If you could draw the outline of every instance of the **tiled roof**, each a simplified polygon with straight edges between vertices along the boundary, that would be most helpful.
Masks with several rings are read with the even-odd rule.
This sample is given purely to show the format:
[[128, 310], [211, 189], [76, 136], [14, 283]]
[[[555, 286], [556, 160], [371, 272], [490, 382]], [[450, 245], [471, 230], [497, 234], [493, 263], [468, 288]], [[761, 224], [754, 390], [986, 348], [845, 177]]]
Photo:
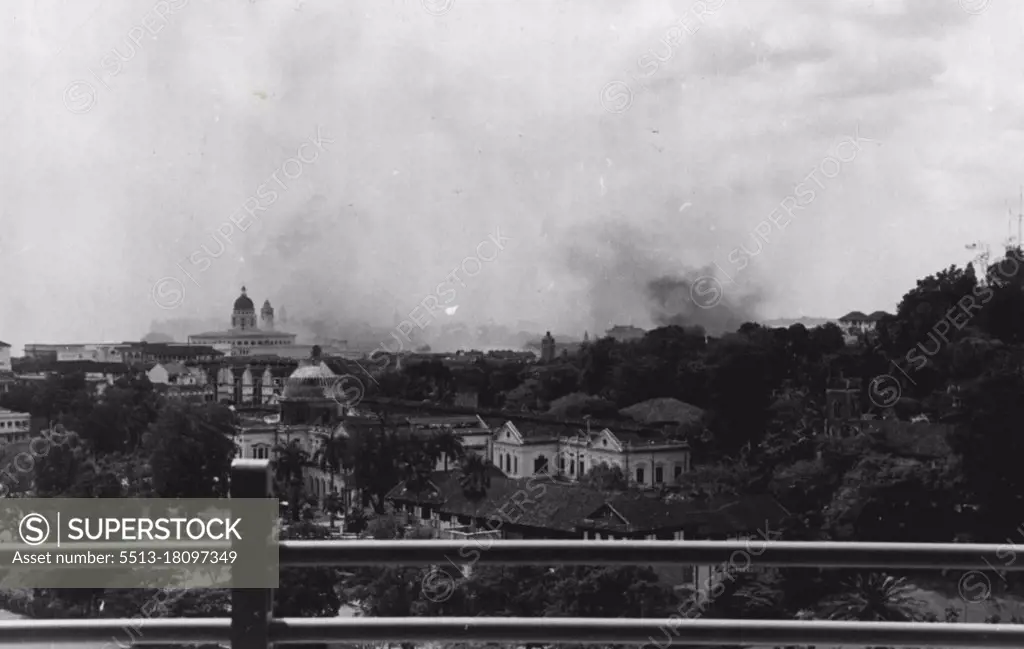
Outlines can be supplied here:
[[67, 373], [74, 373], [78, 372], [91, 373], [128, 374], [131, 370], [127, 365], [122, 363], [102, 362], [87, 360], [77, 360], [73, 361], [49, 362], [37, 363], [38, 371], [45, 371]]
[[180, 345], [164, 343], [144, 343], [144, 344], [132, 347], [136, 350], [141, 351], [146, 353], [161, 356], [221, 356], [224, 354], [210, 346], [200, 345]]
[[167, 372], [171, 377], [188, 373], [187, 368], [183, 365], [179, 363], [173, 362], [166, 363], [162, 365]]
[[569, 437], [581, 434], [586, 434], [577, 426], [553, 422], [547, 423], [528, 421], [513, 421], [512, 423], [525, 439], [531, 441], [537, 441], [556, 440], [560, 437]]
[[[464, 494], [456, 473], [435, 472], [432, 479], [433, 489], [418, 494], [407, 489], [404, 483], [398, 485], [388, 494], [387, 499], [429, 505], [443, 513], [483, 519], [513, 520], [516, 525], [573, 533], [581, 526], [633, 534], [688, 527], [701, 536], [757, 531], [767, 524], [775, 525], [788, 514], [771, 496], [751, 496], [706, 502], [686, 501], [665, 501], [643, 494], [611, 494], [580, 485], [541, 478], [513, 479], [494, 475], [484, 497], [474, 502]], [[626, 519], [623, 523], [616, 516], [591, 519], [609, 511], [609, 507]]]
[[409, 417], [405, 419], [411, 426], [427, 428], [448, 426], [455, 429], [466, 428], [477, 429], [482, 428], [486, 428], [486, 423], [481, 426], [481, 419], [474, 415], [454, 415], [450, 416], [441, 416]]
[[655, 446], [668, 445], [687, 446], [687, 442], [680, 440], [674, 440], [663, 431], [654, 429], [634, 431], [630, 430], [621, 431], [612, 429], [612, 432], [620, 441], [633, 447], [640, 446]]

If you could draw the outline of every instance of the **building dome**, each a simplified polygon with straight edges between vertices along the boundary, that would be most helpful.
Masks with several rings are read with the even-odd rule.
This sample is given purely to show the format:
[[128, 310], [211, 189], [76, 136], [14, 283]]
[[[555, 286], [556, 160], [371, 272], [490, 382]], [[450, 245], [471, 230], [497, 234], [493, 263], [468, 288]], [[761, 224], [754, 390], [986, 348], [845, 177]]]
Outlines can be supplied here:
[[310, 365], [297, 368], [286, 380], [283, 396], [287, 398], [305, 398], [318, 399], [331, 398], [333, 386], [337, 376], [326, 364], [322, 363], [318, 365]]
[[246, 288], [243, 286], [241, 290], [241, 295], [236, 300], [233, 307], [235, 311], [254, 311], [254, 304], [250, 298], [246, 294]]

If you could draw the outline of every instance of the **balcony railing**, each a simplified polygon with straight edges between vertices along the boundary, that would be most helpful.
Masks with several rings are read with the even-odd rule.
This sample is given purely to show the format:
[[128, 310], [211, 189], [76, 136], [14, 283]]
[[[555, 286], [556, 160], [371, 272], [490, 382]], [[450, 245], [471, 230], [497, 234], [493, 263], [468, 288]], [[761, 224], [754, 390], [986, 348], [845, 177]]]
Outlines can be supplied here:
[[[138, 644], [230, 643], [235, 649], [260, 649], [281, 645], [321, 642], [419, 642], [596, 643], [644, 645], [662, 641], [666, 628], [679, 635], [670, 641], [677, 645], [821, 645], [929, 647], [1024, 648], [1024, 625], [927, 623], [885, 623], [695, 619], [465, 618], [273, 618], [271, 590], [237, 589], [232, 592], [231, 619], [147, 619], [25, 620], [0, 622], [0, 641], [12, 643], [108, 642], [128, 627], [139, 630]], [[1009, 550], [1024, 552], [1024, 547], [968, 544], [817, 543], [766, 541], [765, 551], [752, 542], [634, 541], [603, 543], [588, 541], [492, 541], [476, 561], [502, 565], [548, 565], [719, 564], [732, 561], [735, 552], [760, 565], [786, 567], [879, 568], [991, 570]], [[443, 564], [465, 544], [459, 541], [284, 541], [279, 546], [282, 567], [414, 565]], [[270, 493], [270, 470], [266, 460], [235, 460], [232, 470], [232, 497], [267, 497]], [[1005, 571], [1024, 571], [1024, 563], [1013, 563]]]

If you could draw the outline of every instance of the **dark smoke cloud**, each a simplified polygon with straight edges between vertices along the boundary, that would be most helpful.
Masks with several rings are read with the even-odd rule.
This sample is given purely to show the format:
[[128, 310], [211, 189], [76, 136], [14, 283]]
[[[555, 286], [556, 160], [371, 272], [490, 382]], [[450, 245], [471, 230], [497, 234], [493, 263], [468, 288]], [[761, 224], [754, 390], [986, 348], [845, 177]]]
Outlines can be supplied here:
[[[672, 325], [703, 327], [708, 334], [715, 335], [736, 330], [742, 323], [759, 319], [759, 308], [765, 303], [765, 291], [755, 283], [756, 275], [749, 269], [740, 280], [745, 283], [729, 282], [708, 258], [715, 247], [714, 237], [705, 230], [698, 233], [672, 233], [656, 226], [643, 227], [620, 218], [614, 218], [600, 224], [578, 229], [570, 239], [565, 258], [569, 271], [584, 284], [584, 305], [589, 311], [591, 331], [602, 332], [615, 325], [629, 324], [649, 328]], [[700, 308], [691, 297], [691, 283], [702, 277], [716, 277], [723, 288], [720, 302], [709, 308]], [[731, 233], [718, 236], [725, 245], [734, 244], [734, 238]], [[701, 245], [693, 246], [695, 238]]]
[[674, 325], [688, 327], [699, 326], [711, 335], [719, 335], [737, 330], [741, 325], [758, 319], [758, 308], [762, 303], [762, 295], [759, 291], [742, 294], [730, 294], [728, 283], [723, 281], [721, 302], [703, 309], [693, 298], [693, 284], [699, 277], [716, 277], [716, 270], [712, 264], [683, 277], [664, 276], [653, 279], [647, 285], [647, 292], [651, 305], [651, 318], [656, 326]]

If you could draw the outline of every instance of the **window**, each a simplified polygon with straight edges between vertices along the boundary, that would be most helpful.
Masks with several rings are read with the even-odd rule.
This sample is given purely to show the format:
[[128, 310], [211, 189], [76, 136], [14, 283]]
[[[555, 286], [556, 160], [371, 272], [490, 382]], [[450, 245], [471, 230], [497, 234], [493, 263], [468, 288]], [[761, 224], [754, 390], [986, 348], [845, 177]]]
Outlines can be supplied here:
[[841, 404], [838, 400], [833, 403], [833, 418], [837, 419], [841, 418]]
[[518, 458], [517, 455], [514, 459], [514, 473], [518, 475]]
[[511, 471], [511, 457], [510, 455], [506, 455], [505, 461], [506, 467], [506, 473], [512, 472]]
[[269, 447], [262, 445], [253, 447], [253, 455], [255, 459], [269, 459]]
[[569, 465], [570, 471], [570, 475], [575, 475], [575, 469], [576, 465], [575, 462], [570, 462]]
[[636, 468], [636, 482], [642, 484], [644, 483], [644, 468]]
[[559, 457], [558, 462], [558, 467], [560, 472], [564, 473], [565, 469], [565, 458], [563, 457]]
[[663, 471], [663, 467], [659, 466], [655, 468], [654, 480], [656, 484], [661, 484], [664, 480]]
[[677, 478], [682, 475], [683, 471], [683, 467], [681, 465], [677, 464], [674, 467], [674, 477]]

